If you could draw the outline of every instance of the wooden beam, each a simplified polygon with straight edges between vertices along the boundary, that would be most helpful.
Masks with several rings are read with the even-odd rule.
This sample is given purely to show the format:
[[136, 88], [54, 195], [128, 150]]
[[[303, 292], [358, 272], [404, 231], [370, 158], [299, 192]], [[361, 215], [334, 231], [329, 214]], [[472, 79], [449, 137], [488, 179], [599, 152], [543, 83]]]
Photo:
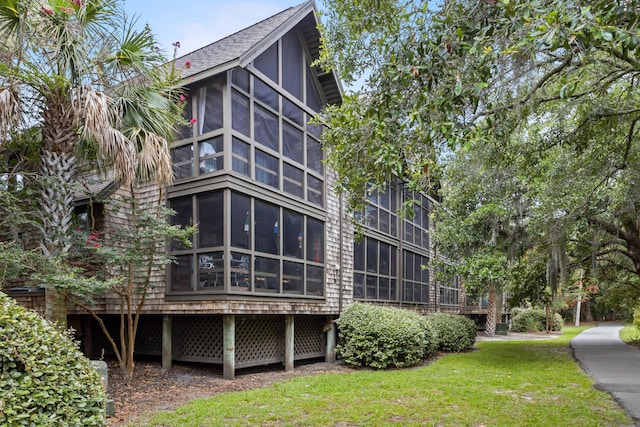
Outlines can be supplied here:
[[223, 315], [223, 375], [224, 379], [231, 380], [235, 379], [235, 315]]
[[294, 360], [295, 356], [294, 347], [294, 314], [285, 315], [285, 371], [294, 371]]
[[162, 322], [162, 369], [166, 371], [170, 370], [172, 367], [172, 317], [169, 315], [164, 315]]

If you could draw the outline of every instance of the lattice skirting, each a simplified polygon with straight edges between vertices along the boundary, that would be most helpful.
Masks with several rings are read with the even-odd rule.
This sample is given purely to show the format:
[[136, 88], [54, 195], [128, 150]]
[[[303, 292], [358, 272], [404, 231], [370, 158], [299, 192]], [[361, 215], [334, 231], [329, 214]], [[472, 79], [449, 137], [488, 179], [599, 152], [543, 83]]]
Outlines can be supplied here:
[[[235, 364], [237, 368], [251, 367], [276, 363], [284, 363], [285, 319], [284, 315], [244, 316], [236, 315], [236, 327]], [[172, 319], [172, 360], [181, 361], [219, 364], [223, 364], [223, 323], [221, 315], [174, 315]], [[321, 327], [326, 320], [325, 316], [307, 316], [299, 315], [294, 318], [294, 359], [300, 360], [323, 357], [325, 353], [325, 338]], [[141, 316], [136, 343], [136, 354], [160, 356], [162, 351], [162, 315], [147, 315]], [[103, 352], [108, 355], [113, 354], [107, 340], [94, 322], [94, 351], [98, 356]], [[111, 334], [118, 339], [119, 316], [105, 316], [105, 322]]]
[[223, 342], [222, 315], [199, 315], [197, 316], [173, 316], [173, 331], [172, 356], [173, 360], [198, 362], [222, 364]]

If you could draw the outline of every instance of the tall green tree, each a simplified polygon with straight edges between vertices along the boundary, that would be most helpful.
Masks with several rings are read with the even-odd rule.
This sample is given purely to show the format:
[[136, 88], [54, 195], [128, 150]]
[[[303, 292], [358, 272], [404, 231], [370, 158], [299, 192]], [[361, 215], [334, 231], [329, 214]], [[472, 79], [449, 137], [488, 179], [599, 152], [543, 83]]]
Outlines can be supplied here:
[[[537, 255], [547, 259], [544, 279], [555, 289], [572, 266], [586, 268], [595, 276], [604, 265], [638, 276], [640, 272], [640, 246], [638, 176], [638, 122], [640, 118], [637, 75], [640, 70], [640, 3], [623, 0], [570, 1], [566, 0], [446, 0], [442, 2], [412, 1], [327, 0], [322, 64], [335, 66], [349, 81], [367, 75], [362, 92], [346, 97], [342, 105], [328, 108], [322, 118], [329, 126], [324, 139], [329, 149], [329, 163], [338, 170], [342, 189], [348, 192], [350, 205], [357, 209], [367, 184], [381, 184], [395, 174], [415, 188], [427, 189], [439, 183], [447, 190], [442, 164], [459, 155], [474, 156], [475, 150], [491, 150], [492, 155], [483, 157], [525, 184], [526, 198], [531, 201], [526, 227]], [[442, 191], [444, 199], [452, 195]]]
[[[38, 172], [41, 176], [39, 229], [41, 234], [40, 247], [45, 255], [55, 257], [68, 253], [75, 180], [79, 172], [79, 166], [88, 164], [97, 169], [113, 169], [117, 184], [129, 186], [135, 179], [154, 179], [161, 185], [171, 183], [172, 177], [167, 138], [173, 135], [180, 111], [175, 88], [178, 76], [175, 72], [161, 66], [165, 61], [148, 27], [140, 31], [135, 29], [135, 21], [126, 17], [118, 0], [50, 0], [42, 2], [27, 0], [0, 0], [0, 145], [0, 149], [14, 137], [27, 129], [37, 128], [41, 137]], [[47, 318], [66, 324], [65, 300], [52, 289], [47, 289]]]

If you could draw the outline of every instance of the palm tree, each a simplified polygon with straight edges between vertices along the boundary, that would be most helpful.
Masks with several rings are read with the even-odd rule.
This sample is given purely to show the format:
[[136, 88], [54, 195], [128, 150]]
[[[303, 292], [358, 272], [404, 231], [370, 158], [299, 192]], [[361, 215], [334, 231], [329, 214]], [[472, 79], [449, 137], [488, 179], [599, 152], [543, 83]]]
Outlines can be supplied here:
[[[46, 256], [56, 257], [68, 253], [71, 245], [69, 237], [72, 218], [73, 187], [80, 165], [88, 164], [101, 170], [112, 169], [118, 185], [131, 186], [138, 179], [154, 179], [161, 185], [170, 184], [172, 177], [168, 143], [180, 118], [180, 108], [176, 89], [179, 76], [176, 71], [162, 66], [166, 61], [157, 47], [150, 29], [135, 30], [135, 22], [125, 15], [118, 0], [0, 0], [0, 148], [15, 135], [28, 128], [38, 127], [41, 137], [39, 172], [42, 176], [40, 194], [40, 248]], [[66, 325], [66, 301], [53, 289], [47, 289], [46, 317]]]

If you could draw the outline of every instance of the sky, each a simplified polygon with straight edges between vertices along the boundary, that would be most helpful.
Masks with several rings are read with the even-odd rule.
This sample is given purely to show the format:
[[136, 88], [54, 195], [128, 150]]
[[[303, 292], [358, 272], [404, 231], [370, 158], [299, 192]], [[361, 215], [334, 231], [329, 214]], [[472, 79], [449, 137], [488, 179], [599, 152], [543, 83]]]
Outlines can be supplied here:
[[[136, 15], [140, 26], [148, 23], [169, 58], [173, 55], [173, 43], [177, 41], [181, 44], [176, 56], [181, 56], [218, 40], [256, 23], [290, 7], [300, 4], [305, 0], [193, 0], [189, 1], [151, 0], [124, 0], [124, 6], [129, 16]], [[321, 3], [317, 1], [317, 8]]]

